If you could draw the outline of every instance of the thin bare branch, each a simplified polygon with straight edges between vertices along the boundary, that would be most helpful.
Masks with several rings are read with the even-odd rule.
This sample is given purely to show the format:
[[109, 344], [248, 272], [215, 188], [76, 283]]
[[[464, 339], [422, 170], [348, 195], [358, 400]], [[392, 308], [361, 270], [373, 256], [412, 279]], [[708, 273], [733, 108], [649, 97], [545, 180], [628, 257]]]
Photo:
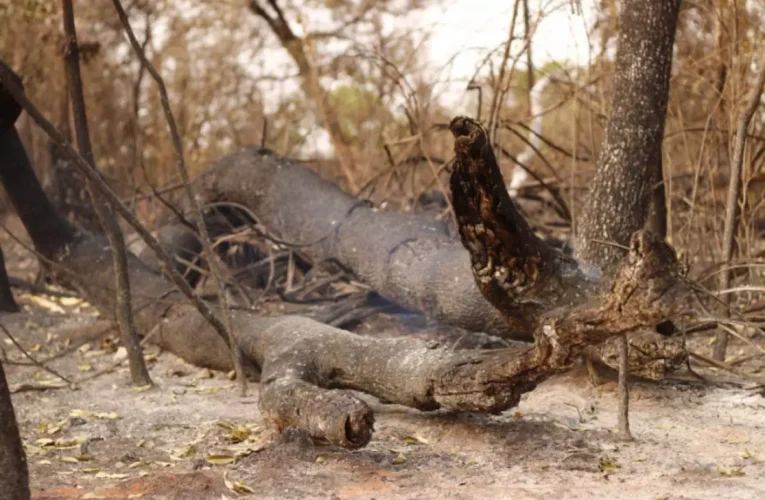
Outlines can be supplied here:
[[[122, 232], [116, 217], [89, 180], [86, 183], [93, 207], [108, 239], [111, 247], [115, 278], [116, 299], [114, 313], [118, 323], [123, 345], [127, 351], [132, 383], [139, 386], [151, 385], [152, 381], [145, 364], [139, 342], [131, 307], [130, 283], [127, 264], [127, 253]], [[62, 0], [63, 22], [67, 40], [65, 55], [67, 79], [74, 119], [76, 138], [80, 154], [90, 163], [94, 170], [96, 163], [91, 143], [79, 64], [79, 49], [77, 40], [73, 4], [72, 0]]]
[[55, 370], [42, 363], [32, 356], [15, 338], [7, 329], [4, 325], [0, 323], [0, 328], [17, 349], [36, 366], [56, 377], [62, 380], [71, 386], [75, 383], [70, 379], [64, 376]]
[[224, 325], [232, 351], [240, 392], [243, 398], [246, 394], [246, 379], [242, 368], [243, 356], [235, 341], [230, 318], [224, 284], [199, 203], [190, 184], [190, 179], [184, 158], [182, 142], [170, 106], [168, 94], [162, 77], [148, 60], [144, 51], [133, 31], [126, 13], [119, 0], [113, 0], [113, 4], [134, 51], [159, 88], [161, 105], [171, 134], [173, 144], [177, 157], [177, 166], [182, 178], [186, 193], [202, 244], [204, 253], [218, 290], [218, 300]]
[[[738, 117], [734, 151], [732, 160], [726, 205], [725, 218], [723, 233], [723, 251], [722, 260], [725, 265], [729, 265], [733, 257], [735, 241], [739, 219], [739, 203], [741, 195], [741, 180], [743, 165], [743, 160], [747, 137], [747, 130], [760, 101], [765, 85], [765, 51], [760, 56], [760, 66], [758, 74], [745, 108]], [[724, 361], [728, 342], [728, 333], [722, 330], [718, 332], [713, 356], [716, 361]], [[729, 288], [732, 277], [730, 272], [725, 272], [720, 275], [720, 290]], [[724, 298], [726, 305], [730, 304], [730, 295], [726, 294]]]
[[14, 74], [0, 64], [0, 81], [8, 92], [20, 105], [40, 128], [55, 142], [61, 146], [65, 154], [72, 160], [74, 164], [94, 185], [112, 206], [141, 237], [156, 255], [162, 264], [162, 268], [169, 276], [174, 284], [226, 341], [230, 342], [225, 327], [213, 312], [209, 305], [199, 298], [184, 279], [182, 275], [176, 270], [172, 260], [156, 239], [127, 207], [118, 196], [101, 178], [88, 162], [74, 150], [56, 128], [27, 97], [14, 78]]

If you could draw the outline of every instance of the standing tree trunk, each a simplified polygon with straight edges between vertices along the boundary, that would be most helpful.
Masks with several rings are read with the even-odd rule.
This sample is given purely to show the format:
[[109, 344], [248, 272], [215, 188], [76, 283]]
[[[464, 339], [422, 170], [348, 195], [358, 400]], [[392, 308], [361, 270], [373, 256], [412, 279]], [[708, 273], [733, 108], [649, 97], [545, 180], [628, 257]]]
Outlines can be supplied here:
[[2, 364], [0, 362], [0, 496], [5, 500], [26, 500], [30, 498], [28, 478], [28, 471], [26, 457], [22, 444], [9, 391]]
[[[680, 0], [626, 0], [623, 5], [617, 53], [612, 112], [589, 196], [579, 222], [575, 253], [584, 269], [607, 274], [623, 257], [631, 234], [647, 225], [663, 237], [666, 233], [666, 211], [662, 167], [662, 144], [668, 99], [673, 50]], [[619, 399], [618, 432], [623, 440], [632, 440], [628, 417], [629, 394], [628, 375], [629, 344], [624, 334], [619, 340]]]
[[257, 0], [253, 0], [250, 4], [250, 9], [266, 22], [297, 65], [303, 91], [308, 99], [312, 102], [314, 110], [326, 131], [329, 135], [339, 164], [347, 181], [347, 186], [351, 191], [356, 192], [358, 187], [353, 174], [355, 163], [353, 152], [343, 131], [340, 123], [340, 119], [335, 110], [328, 102], [328, 95], [321, 83], [319, 73], [306, 50], [304, 41], [293, 32], [281, 8], [275, 0], [268, 0], [269, 4], [274, 11], [274, 15], [269, 14], [260, 4]]
[[612, 112], [591, 190], [578, 225], [576, 256], [586, 266], [606, 271], [625, 255], [626, 251], [616, 246], [602, 243], [609, 242], [623, 246], [627, 244], [631, 234], [645, 226], [647, 217], [652, 184], [661, 165], [661, 152], [668, 97], [672, 55], [680, 1], [676, 0], [626, 0], [624, 4], [620, 22], [621, 30], [617, 52]]

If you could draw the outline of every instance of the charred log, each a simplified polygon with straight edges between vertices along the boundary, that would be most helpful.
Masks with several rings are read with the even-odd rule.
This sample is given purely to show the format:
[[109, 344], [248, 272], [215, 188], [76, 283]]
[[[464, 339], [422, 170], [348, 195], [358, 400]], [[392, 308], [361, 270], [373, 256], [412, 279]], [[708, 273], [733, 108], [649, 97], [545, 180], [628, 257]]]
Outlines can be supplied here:
[[575, 261], [547, 245], [535, 234], [516, 208], [509, 195], [486, 132], [480, 124], [468, 118], [460, 117], [452, 121], [450, 128], [455, 137], [456, 160], [450, 183], [455, 211], [462, 243], [469, 252], [476, 284], [487, 301], [501, 312], [512, 330], [533, 331], [541, 314], [552, 308], [578, 301], [590, 291], [591, 283], [579, 272]]
[[[383, 211], [343, 191], [336, 185], [321, 178], [299, 162], [274, 155], [271, 151], [254, 146], [243, 148], [211, 165], [197, 180], [196, 190], [208, 204], [230, 202], [247, 207], [258, 222], [314, 262], [337, 261], [385, 298], [410, 310], [419, 311], [440, 322], [472, 331], [483, 332], [513, 340], [531, 341], [541, 313], [575, 300], [589, 288], [587, 277], [578, 272], [571, 260], [537, 239], [533, 245], [553, 260], [517, 304], [502, 298], [500, 286], [494, 299], [486, 299], [480, 286], [474, 280], [470, 252], [451, 236], [446, 224], [426, 216]], [[651, 328], [631, 341], [643, 352], [656, 354], [657, 359], [634, 355], [630, 369], [632, 373], [653, 379], [660, 379], [679, 366], [685, 358], [685, 352], [680, 342], [662, 337]], [[594, 358], [615, 369], [619, 365], [614, 355], [618, 347], [613, 339], [592, 350], [598, 352]], [[512, 315], [500, 313], [490, 300], [499, 300], [498, 305], [512, 311]]]
[[[387, 401], [425, 410], [443, 408], [458, 411], [498, 412], [516, 405], [521, 395], [551, 375], [567, 369], [588, 346], [661, 322], [685, 310], [688, 292], [677, 276], [677, 261], [670, 246], [648, 233], [636, 233], [631, 239], [629, 253], [610, 282], [588, 284], [586, 293], [572, 293], [570, 301], [539, 314], [533, 334], [533, 346], [487, 351], [458, 351], [414, 339], [385, 339], [360, 337], [299, 316], [260, 318], [248, 311], [232, 311], [236, 342], [253, 366], [261, 371], [260, 409], [266, 420], [278, 428], [298, 427], [318, 439], [351, 448], [366, 445], [373, 431], [373, 414], [367, 405], [346, 388], [362, 391]], [[447, 249], [462, 260], [462, 269], [470, 269], [466, 253], [456, 253], [455, 242], [436, 230], [436, 224], [413, 224], [418, 219], [389, 214], [381, 220], [387, 224], [383, 229], [404, 240], [381, 238], [367, 242], [357, 240], [363, 229], [353, 224], [369, 223], [376, 212], [342, 193], [327, 205], [309, 196], [303, 202], [332, 213], [327, 236], [309, 224], [297, 238], [310, 242], [317, 252], [348, 251], [347, 258], [361, 274], [377, 280], [382, 289], [406, 298], [406, 268], [423, 272], [429, 267], [438, 273], [444, 262], [427, 262], [441, 249]], [[128, 260], [136, 322], [142, 333], [154, 332], [153, 338], [166, 349], [195, 364], [220, 369], [231, 369], [230, 348], [197, 308], [176, 302], [178, 294], [164, 278], [130, 254]], [[108, 316], [114, 309], [113, 266], [104, 238], [71, 231], [67, 240], [58, 233], [53, 239], [35, 225], [56, 214], [25, 210], [24, 199], [10, 195], [37, 248], [44, 250], [56, 278], [79, 290], [81, 294]], [[257, 163], [249, 162], [254, 151], [248, 148], [231, 162], [220, 165], [215, 175], [202, 176], [203, 193], [219, 196], [227, 193], [256, 214], [272, 209], [277, 222], [285, 205], [272, 197], [271, 190], [304, 189], [294, 178], [279, 176], [286, 171], [298, 178], [308, 173], [298, 165], [281, 162], [270, 156]], [[10, 164], [23, 171], [33, 188], [23, 188], [43, 198], [34, 200], [39, 206], [45, 199], [20, 144], [16, 148], [0, 149], [0, 170]], [[470, 141], [486, 141], [478, 124], [466, 142], [467, 159], [478, 164]], [[548, 271], [535, 278], [534, 267], [521, 264], [520, 270], [531, 269], [533, 288], [520, 288], [517, 300], [525, 300]], [[237, 166], [261, 173], [270, 169], [268, 176], [228, 176]], [[308, 206], [289, 216], [305, 214], [299, 222], [316, 216]], [[349, 244], [361, 247], [341, 247], [343, 233], [354, 237]], [[11, 141], [19, 136], [5, 133], [2, 138]], [[20, 189], [18, 184], [9, 183], [5, 189]], [[435, 236], [418, 240], [423, 231]], [[354, 221], [357, 212], [367, 219]], [[474, 285], [478, 299], [486, 303]], [[403, 228], [393, 224], [404, 220]]]
[[257, 147], [245, 147], [215, 163], [197, 179], [195, 188], [206, 203], [231, 202], [247, 207], [265, 227], [315, 262], [331, 260], [340, 262], [384, 297], [409, 309], [422, 311], [438, 321], [511, 338], [530, 339], [529, 332], [510, 331], [500, 313], [485, 300], [473, 282], [469, 258], [459, 241], [450, 236], [447, 224], [424, 216], [380, 211], [376, 207], [341, 190], [337, 185], [324, 180], [301, 164]]

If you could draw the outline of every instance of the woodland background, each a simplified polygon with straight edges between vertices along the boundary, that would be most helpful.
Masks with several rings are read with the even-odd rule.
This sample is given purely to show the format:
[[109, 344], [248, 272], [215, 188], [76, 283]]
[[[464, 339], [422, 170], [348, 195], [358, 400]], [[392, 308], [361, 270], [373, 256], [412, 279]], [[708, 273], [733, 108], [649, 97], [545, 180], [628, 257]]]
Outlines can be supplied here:
[[[518, 0], [511, 4], [506, 41], [483, 53], [471, 79], [451, 82], [428, 60], [428, 30], [415, 21], [423, 9], [449, 5], [434, 1], [177, 1], [126, 1], [129, 17], [150, 60], [164, 75], [192, 177], [240, 146], [254, 143], [302, 161], [323, 176], [382, 209], [407, 212], [430, 211], [452, 223], [448, 184], [455, 153], [448, 123], [458, 113], [468, 113], [485, 123], [507, 181], [519, 168], [531, 174], [513, 197], [538, 233], [571, 243], [595, 168], [609, 115], [621, 2], [536, 1]], [[192, 447], [209, 458], [230, 457], [245, 480], [256, 478], [278, 490], [287, 485], [301, 498], [315, 486], [287, 478], [301, 468], [315, 474], [329, 455], [333, 464], [321, 478], [340, 490], [359, 478], [357, 467], [365, 470], [360, 492], [378, 489], [377, 476], [410, 478], [412, 487], [442, 494], [450, 480], [490, 489], [494, 476], [517, 482], [516, 464], [549, 491], [584, 483], [586, 492], [600, 476], [581, 476], [582, 469], [607, 476], [620, 468], [632, 485], [657, 494], [669, 482], [707, 495], [716, 490], [686, 471], [692, 464], [702, 470], [714, 461], [714, 480], [740, 478], [750, 492], [762, 487], [755, 478], [765, 459], [747, 448], [759, 446], [756, 393], [728, 379], [705, 378], [703, 389], [685, 380], [636, 387], [638, 443], [621, 449], [609, 440], [612, 394], [603, 389], [582, 387], [575, 375], [558, 378], [524, 399], [512, 415], [460, 420], [376, 408], [381, 422], [370, 448], [354, 456], [319, 448], [294, 453], [263, 444], [260, 423], [250, 424], [252, 400], [213, 395], [232, 388], [226, 375], [203, 370], [189, 383], [189, 369], [175, 357], [147, 354], [158, 388], [141, 395], [115, 388], [126, 381], [124, 372], [97, 368], [93, 383], [73, 393], [20, 393], [15, 398], [35, 485], [55, 486], [46, 458], [35, 458], [37, 435], [75, 434], [74, 421], [110, 438], [88, 450], [89, 437], [67, 464], [89, 488], [99, 479], [123, 479], [125, 465], [161, 470], [163, 460], [192, 460]], [[765, 107], [759, 105], [749, 126], [742, 171], [743, 193], [733, 261], [724, 263], [723, 225], [737, 123], [765, 54], [765, 4], [761, 1], [683, 1], [677, 33], [662, 157], [667, 235], [696, 284], [731, 298], [753, 327], [740, 322], [727, 371], [754, 380], [762, 370], [761, 323], [765, 249]], [[172, 204], [182, 199], [174, 152], [154, 83], [132, 54], [110, 1], [75, 1], [83, 78], [95, 158], [108, 183], [151, 229], [172, 215], [156, 191]], [[73, 122], [65, 76], [60, 8], [56, 2], [0, 0], [0, 57], [22, 75], [27, 95], [72, 138]], [[59, 212], [81, 224], [98, 228], [98, 221], [82, 219], [79, 208], [91, 205], [77, 173], [58, 167], [61, 153], [25, 114], [16, 124], [33, 165]], [[588, 64], [579, 66], [568, 60], [534, 61], [535, 31], [541, 19], [561, 11], [590, 19]], [[9, 320], [9, 326], [26, 334], [25, 341], [45, 351], [56, 338], [45, 330], [55, 322], [45, 315], [28, 314], [41, 303], [25, 293], [21, 301], [26, 317]], [[162, 436], [158, 449], [143, 449], [148, 433], [136, 445], [132, 429], [184, 419], [197, 419]], [[272, 296], [290, 294], [296, 260], [290, 250]], [[22, 272], [30, 286], [32, 259], [14, 245], [7, 269]], [[246, 435], [246, 459], [218, 451], [237, 433]], [[449, 445], [473, 454], [482, 467], [463, 473], [473, 459], [445, 463], [458, 455]], [[716, 341], [712, 334], [692, 338], [694, 352], [709, 352]], [[735, 270], [734, 282], [720, 291], [717, 277], [729, 267]], [[456, 31], [461, 51], [475, 50], [472, 38]], [[100, 409], [78, 418], [66, 412], [75, 405]], [[343, 286], [367, 294], [369, 288], [351, 279]], [[118, 414], [119, 424], [97, 422], [101, 415]], [[86, 368], [87, 351], [78, 351], [77, 371]], [[2, 197], [0, 206], [12, 220], [13, 207]], [[545, 81], [539, 104], [533, 105], [539, 81]], [[229, 418], [208, 427], [200, 418]], [[573, 393], [597, 396], [567, 403]], [[115, 351], [101, 339], [100, 355]], [[191, 389], [210, 398], [183, 397]], [[700, 325], [697, 331], [709, 334], [715, 325]], [[274, 299], [267, 304], [283, 312], [284, 306]], [[79, 329], [82, 317], [66, 317]], [[737, 390], [713, 391], [719, 385]]]
[[[438, 72], [427, 66], [427, 38], [416, 28], [397, 28], [399, 20], [416, 18], [417, 9], [438, 3], [417, 0], [412, 2], [360, 1], [320, 1], [290, 2], [283, 4], [288, 35], [240, 1], [133, 1], [126, 7], [149, 56], [165, 77], [192, 174], [240, 145], [261, 143], [280, 154], [304, 159], [326, 177], [379, 202], [387, 200], [408, 211], [423, 191], [444, 188], [447, 176], [444, 165], [451, 157], [451, 138], [444, 126], [454, 114], [436, 90], [444, 88]], [[676, 44], [663, 155], [669, 216], [668, 238], [681, 253], [709, 264], [720, 254], [727, 174], [737, 118], [751, 82], [746, 81], [765, 37], [762, 2], [699, 1], [682, 4]], [[591, 64], [579, 68], [564, 60], [537, 67], [529, 54], [535, 27], [541, 18], [561, 9], [577, 12], [578, 2], [518, 2], [513, 11], [515, 24], [508, 31], [512, 42], [486, 54], [472, 81], [464, 82], [463, 107], [495, 127], [501, 165], [508, 178], [529, 137], [531, 87], [542, 76], [554, 77], [542, 94], [542, 140], [537, 152], [520, 161], [560, 193], [574, 217], [586, 194], [609, 111], [613, 48], [618, 30], [618, 2], [606, 1], [586, 5], [594, 19], [589, 37]], [[153, 84], [131, 54], [109, 1], [76, 2], [86, 95], [94, 149], [103, 173], [146, 222], [156, 218], [164, 209], [158, 201], [142, 199], [153, 187], [172, 189], [177, 181], [172, 148]], [[21, 74], [30, 97], [62, 127], [70, 122], [61, 49], [60, 8], [56, 2], [4, 0], [0, 5], [4, 28], [0, 36], [0, 55]], [[760, 106], [753, 119], [744, 163], [743, 182], [746, 194], [737, 239], [742, 259], [763, 256], [765, 157], [764, 111]], [[17, 125], [39, 176], [52, 188], [50, 141], [24, 117]], [[754, 285], [761, 279], [762, 268], [748, 267]], [[539, 193], [538, 182], [531, 178], [524, 193]], [[311, 17], [327, 29], [310, 32]]]

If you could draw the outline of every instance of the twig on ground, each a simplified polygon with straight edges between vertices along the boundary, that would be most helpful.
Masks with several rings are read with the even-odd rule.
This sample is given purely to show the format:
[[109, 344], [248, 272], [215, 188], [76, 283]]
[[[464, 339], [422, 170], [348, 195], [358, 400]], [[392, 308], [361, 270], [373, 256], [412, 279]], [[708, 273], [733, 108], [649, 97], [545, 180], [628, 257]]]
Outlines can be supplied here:
[[626, 441], [631, 441], [633, 438], [630, 430], [629, 419], [629, 357], [628, 353], [629, 349], [629, 344], [626, 335], [619, 336], [619, 361], [618, 380], [619, 402], [617, 432], [619, 438]]
[[764, 380], [745, 373], [726, 362], [713, 359], [693, 351], [689, 351], [689, 355], [694, 358], [713, 366], [725, 370], [751, 382], [761, 385], [765, 384]]
[[13, 343], [15, 347], [19, 349], [25, 357], [29, 359], [34, 365], [56, 377], [64, 381], [71, 386], [73, 386], [74, 382], [53, 369], [48, 367], [37, 360], [24, 349], [15, 338], [7, 329], [5, 326], [0, 323], [0, 328], [8, 338]]

